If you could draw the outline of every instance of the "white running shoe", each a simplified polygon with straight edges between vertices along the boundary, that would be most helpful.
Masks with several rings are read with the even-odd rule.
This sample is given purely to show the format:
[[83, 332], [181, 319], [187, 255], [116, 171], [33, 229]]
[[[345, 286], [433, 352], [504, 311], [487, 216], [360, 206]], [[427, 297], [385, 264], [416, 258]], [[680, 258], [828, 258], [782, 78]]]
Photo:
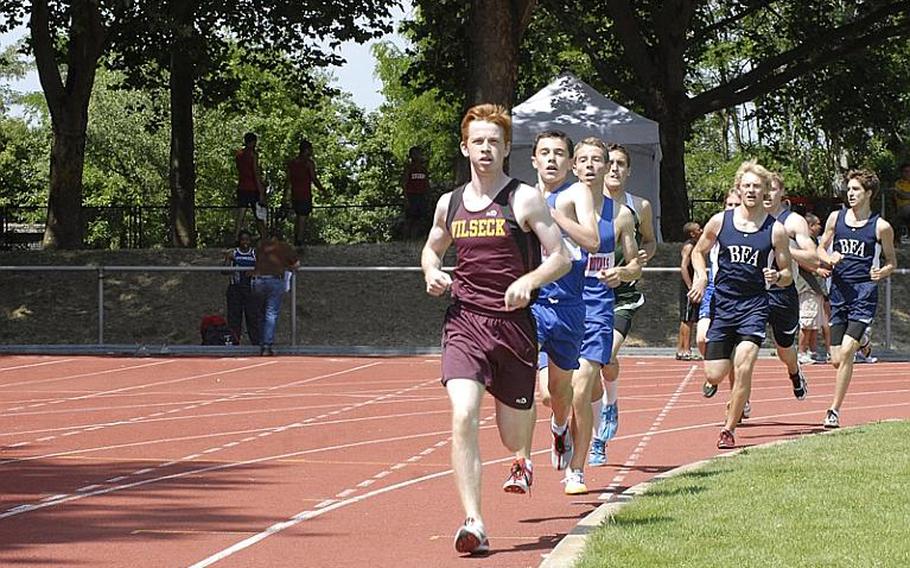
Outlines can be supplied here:
[[823, 424], [824, 428], [831, 429], [835, 429], [840, 427], [839, 420], [839, 411], [832, 409], [828, 409]]
[[483, 554], [489, 552], [489, 542], [482, 524], [478, 523], [475, 519], [468, 517], [456, 533], [454, 542], [456, 551], [463, 554]]
[[564, 492], [568, 495], [578, 495], [587, 493], [588, 491], [584, 481], [584, 474], [583, 470], [579, 470], [567, 469], [565, 477], [563, 481], [565, 485]]

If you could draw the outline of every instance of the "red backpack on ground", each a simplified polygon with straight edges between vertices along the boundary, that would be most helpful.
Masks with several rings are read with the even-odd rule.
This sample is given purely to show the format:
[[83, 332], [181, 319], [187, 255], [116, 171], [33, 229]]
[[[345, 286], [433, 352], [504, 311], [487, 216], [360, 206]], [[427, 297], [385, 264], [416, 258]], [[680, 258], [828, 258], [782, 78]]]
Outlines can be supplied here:
[[207, 315], [202, 318], [200, 325], [200, 332], [202, 345], [239, 345], [239, 340], [228, 325], [227, 321], [221, 315]]

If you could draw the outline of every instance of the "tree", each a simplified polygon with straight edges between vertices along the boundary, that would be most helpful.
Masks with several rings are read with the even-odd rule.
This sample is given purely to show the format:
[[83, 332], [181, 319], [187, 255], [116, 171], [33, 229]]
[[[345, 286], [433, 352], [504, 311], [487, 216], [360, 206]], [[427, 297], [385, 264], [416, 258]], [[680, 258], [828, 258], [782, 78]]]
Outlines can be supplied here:
[[50, 184], [44, 246], [48, 248], [78, 248], [82, 245], [83, 229], [81, 214], [85, 140], [88, 117], [87, 111], [97, 64], [105, 49], [110, 36], [111, 24], [122, 7], [120, 2], [97, 0], [29, 0], [1, 0], [0, 13], [7, 17], [3, 31], [7, 31], [19, 24], [28, 16], [31, 49], [34, 54], [39, 77], [51, 118], [53, 137], [50, 161]]
[[423, 75], [424, 84], [432, 83], [443, 76], [450, 91], [462, 94], [465, 108], [480, 103], [497, 103], [509, 108], [513, 105], [519, 66], [519, 49], [538, 0], [473, 0], [466, 2], [455, 0], [415, 0], [414, 5], [419, 11], [419, 18], [403, 26], [403, 31], [415, 40], [417, 48], [414, 52], [424, 66], [437, 68]]
[[[688, 216], [685, 164], [685, 142], [691, 136], [693, 123], [706, 115], [759, 99], [800, 77], [809, 78], [838, 60], [910, 35], [910, 18], [905, 0], [778, 2], [771, 0], [648, 0], [637, 2], [626, 0], [540, 0], [521, 46], [519, 93], [536, 80], [538, 87], [566, 67], [601, 90], [660, 123], [662, 152], [661, 177], [662, 225], [665, 239], [673, 239]], [[427, 85], [435, 81], [447, 86], [466, 83], [465, 39], [450, 27], [419, 26], [420, 17], [432, 23], [433, 14], [421, 12], [415, 29], [437, 36], [417, 41], [412, 76]], [[721, 50], [729, 64], [722, 74], [705, 73], [705, 64]], [[451, 10], [452, 17], [467, 21], [466, 11]], [[500, 80], [509, 85], [509, 75], [501, 73]]]
[[[780, 3], [769, 0], [681, 0], [636, 2], [615, 0], [606, 3], [606, 19], [596, 15], [602, 3], [591, 0], [541, 0], [542, 7], [557, 20], [574, 45], [587, 54], [600, 82], [645, 110], [645, 114], [660, 123], [662, 152], [661, 177], [662, 226], [665, 238], [672, 238], [688, 217], [685, 165], [685, 144], [694, 121], [707, 114], [746, 103], [775, 90], [800, 77], [807, 76], [847, 56], [910, 34], [910, 18], [906, 0]], [[700, 85], [694, 80], [703, 54], [722, 43], [737, 51], [740, 66], [729, 75]]]
[[394, 2], [380, 0], [342, 1], [255, 0], [241, 3], [214, 3], [201, 0], [138, 0], [128, 23], [115, 41], [116, 55], [110, 64], [124, 71], [134, 85], [159, 85], [167, 81], [171, 105], [171, 144], [170, 167], [172, 242], [175, 246], [195, 246], [195, 221], [193, 214], [196, 186], [193, 127], [193, 101], [213, 104], [225, 100], [238, 88], [237, 76], [230, 73], [231, 54], [240, 48], [249, 62], [262, 67], [286, 72], [304, 83], [311, 82], [307, 75], [313, 67], [339, 63], [341, 59], [328, 50], [343, 41], [352, 40], [362, 42], [388, 30], [387, 17]]

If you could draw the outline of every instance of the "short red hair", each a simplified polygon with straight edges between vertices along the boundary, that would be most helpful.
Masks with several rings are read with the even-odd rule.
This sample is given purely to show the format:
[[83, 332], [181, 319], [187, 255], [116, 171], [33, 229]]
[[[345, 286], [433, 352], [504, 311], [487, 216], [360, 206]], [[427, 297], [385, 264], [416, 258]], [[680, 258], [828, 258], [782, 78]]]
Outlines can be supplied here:
[[509, 144], [511, 140], [511, 119], [509, 111], [504, 107], [497, 104], [486, 103], [473, 106], [466, 113], [461, 122], [461, 142], [467, 142], [469, 123], [476, 121], [484, 121], [493, 123], [499, 126], [503, 132], [504, 143]]

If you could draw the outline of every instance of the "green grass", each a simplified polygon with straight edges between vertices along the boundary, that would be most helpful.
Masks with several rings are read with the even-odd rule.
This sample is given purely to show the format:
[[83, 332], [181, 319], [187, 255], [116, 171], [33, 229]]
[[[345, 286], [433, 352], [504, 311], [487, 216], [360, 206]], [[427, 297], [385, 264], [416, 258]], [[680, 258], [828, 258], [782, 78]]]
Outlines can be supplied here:
[[910, 421], [880, 423], [838, 431], [829, 435], [807, 437], [787, 444], [749, 450], [728, 459], [716, 459], [701, 469], [656, 483], [646, 494], [639, 496], [591, 535], [577, 568], [615, 566], [624, 568], [643, 567], [893, 567], [910, 566]]

